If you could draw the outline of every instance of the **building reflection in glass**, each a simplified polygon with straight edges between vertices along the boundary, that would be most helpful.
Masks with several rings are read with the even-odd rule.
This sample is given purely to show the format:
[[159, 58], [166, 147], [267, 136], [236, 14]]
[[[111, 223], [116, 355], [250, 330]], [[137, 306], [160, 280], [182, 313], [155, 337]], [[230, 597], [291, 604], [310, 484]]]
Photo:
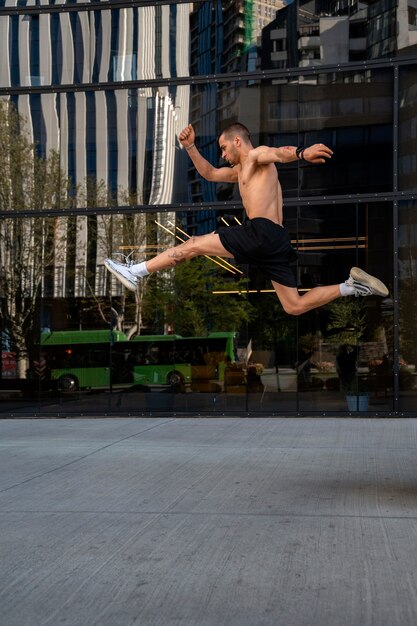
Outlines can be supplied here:
[[[415, 411], [415, 342], [413, 338], [414, 249], [416, 157], [415, 68], [409, 61], [416, 45], [416, 2], [306, 2], [227, 0], [122, 7], [115, 3], [16, 5], [0, 4], [0, 88], [5, 101], [11, 101], [25, 120], [28, 135], [40, 156], [58, 155], [62, 180], [70, 181], [67, 189], [46, 205], [37, 198], [20, 203], [3, 201], [0, 231], [1, 301], [4, 330], [23, 304], [34, 305], [22, 339], [33, 350], [26, 362], [16, 363], [16, 340], [3, 330], [2, 378], [32, 380], [25, 389], [29, 409], [122, 412], [174, 411], [300, 413], [349, 411], [344, 391], [369, 397], [369, 411]], [[198, 149], [213, 165], [222, 166], [217, 137], [225, 125], [238, 119], [251, 129], [254, 144], [297, 145], [324, 142], [335, 150], [331, 164], [321, 167], [295, 162], [278, 168], [285, 199], [285, 221], [299, 254], [294, 270], [301, 293], [317, 285], [344, 281], [350, 266], [359, 265], [382, 278], [390, 287], [392, 299], [345, 300], [296, 319], [285, 316], [268, 282], [255, 269], [204, 259], [146, 280], [136, 294], [130, 294], [106, 272], [102, 261], [112, 254], [143, 260], [190, 236], [213, 231], [218, 225], [241, 223], [244, 217], [237, 186], [211, 184], [201, 179], [177, 141], [178, 132], [190, 121], [196, 129]], [[88, 351], [90, 365], [97, 356], [104, 382], [72, 384], [67, 371], [59, 388], [47, 387], [53, 363], [46, 362], [39, 343], [40, 329], [75, 332], [96, 329], [109, 334], [106, 346]], [[221, 358], [201, 337], [222, 332], [238, 333], [234, 349]], [[121, 344], [137, 335], [166, 337], [135, 353], [131, 343], [118, 348], [110, 330], [120, 333]], [[155, 361], [159, 352], [167, 370], [155, 370], [145, 380], [132, 359]], [[340, 364], [345, 352], [356, 357], [348, 385]], [[22, 272], [9, 244], [19, 239], [26, 257]], [[172, 339], [174, 333], [201, 338], [198, 350]], [[76, 352], [67, 345], [66, 358], [71, 362]]]

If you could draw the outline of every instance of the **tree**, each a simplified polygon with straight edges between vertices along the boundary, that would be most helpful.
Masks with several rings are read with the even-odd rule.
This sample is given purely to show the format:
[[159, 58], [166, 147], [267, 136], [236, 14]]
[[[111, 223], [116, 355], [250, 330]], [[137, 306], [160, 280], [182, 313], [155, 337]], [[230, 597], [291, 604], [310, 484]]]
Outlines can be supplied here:
[[[124, 257], [135, 259], [138, 255], [141, 259], [145, 249], [146, 237], [146, 216], [142, 214], [128, 214], [126, 215], [100, 215], [97, 219], [97, 246], [101, 257], [112, 257], [116, 251], [121, 255], [118, 260]], [[129, 338], [135, 334], [139, 334], [142, 326], [143, 307], [147, 284], [147, 277], [140, 281], [136, 292], [132, 294], [121, 287], [121, 294], [117, 303], [113, 300], [110, 311], [113, 323], [118, 330], [124, 330], [123, 326], [127, 320], [129, 325], [128, 334]], [[111, 294], [112, 277], [109, 273], [107, 277], [109, 290]], [[101, 315], [105, 320], [105, 314]], [[141, 253], [135, 251], [140, 249]]]
[[60, 233], [59, 217], [19, 216], [19, 212], [32, 210], [37, 211], [62, 207], [69, 203], [69, 181], [60, 168], [59, 155], [54, 151], [44, 158], [38, 155], [36, 145], [31, 143], [24, 129], [24, 120], [19, 116], [10, 102], [0, 99], [0, 212], [12, 214], [3, 218], [0, 223], [0, 320], [16, 354], [18, 377], [25, 378], [29, 349], [33, 341], [37, 308], [43, 292], [52, 281], [52, 267]]
[[348, 298], [340, 298], [331, 302], [327, 306], [329, 313], [329, 318], [326, 341], [330, 343], [336, 343], [340, 344], [347, 343], [357, 343], [363, 336], [367, 324], [365, 312], [361, 308], [361, 304], [356, 299]]
[[417, 340], [415, 335], [417, 324], [417, 313], [414, 299], [417, 285], [417, 281], [411, 271], [407, 272], [403, 270], [400, 282], [399, 317], [400, 355], [408, 363], [414, 364], [415, 371], [417, 371]]
[[[166, 323], [178, 334], [185, 336], [205, 335], [209, 332], [220, 331], [237, 331], [254, 317], [256, 311], [246, 297], [247, 279], [243, 278], [230, 280], [230, 275], [208, 259], [200, 257], [179, 265], [169, 272], [155, 276], [154, 282], [150, 281], [149, 291], [146, 296], [144, 308], [147, 326], [154, 332], [163, 332]], [[241, 292], [229, 295], [213, 293], [226, 291]]]

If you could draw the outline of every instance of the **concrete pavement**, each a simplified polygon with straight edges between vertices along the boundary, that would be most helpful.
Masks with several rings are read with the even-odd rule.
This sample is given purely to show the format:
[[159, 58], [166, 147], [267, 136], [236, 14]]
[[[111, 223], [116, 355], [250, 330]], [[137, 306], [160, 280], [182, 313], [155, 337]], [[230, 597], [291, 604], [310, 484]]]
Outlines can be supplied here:
[[0, 625], [5, 626], [125, 626], [133, 624], [148, 626], [414, 626], [417, 622], [417, 421], [412, 419], [295, 418], [114, 418], [100, 419], [0, 419]]

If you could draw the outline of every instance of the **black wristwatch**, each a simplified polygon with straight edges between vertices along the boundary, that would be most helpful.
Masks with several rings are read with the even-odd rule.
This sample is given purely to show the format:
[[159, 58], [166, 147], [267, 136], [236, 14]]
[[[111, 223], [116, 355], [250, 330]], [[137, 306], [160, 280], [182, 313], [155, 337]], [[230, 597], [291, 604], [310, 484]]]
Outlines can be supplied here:
[[303, 155], [305, 148], [304, 146], [300, 146], [296, 148], [296, 155], [299, 160], [301, 160], [303, 159]]

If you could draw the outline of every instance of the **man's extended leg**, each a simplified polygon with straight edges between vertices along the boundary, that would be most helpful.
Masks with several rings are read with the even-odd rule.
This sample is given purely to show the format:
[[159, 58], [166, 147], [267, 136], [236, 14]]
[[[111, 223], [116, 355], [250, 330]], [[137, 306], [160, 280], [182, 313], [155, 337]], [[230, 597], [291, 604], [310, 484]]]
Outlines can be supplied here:
[[360, 296], [377, 295], [385, 298], [389, 293], [387, 288], [380, 280], [357, 267], [353, 267], [350, 272], [350, 276], [346, 282], [339, 285], [321, 286], [312, 289], [301, 297], [296, 288], [287, 287], [276, 282], [272, 281], [273, 286], [282, 305], [285, 311], [292, 315], [299, 315], [324, 305], [342, 296], [350, 296], [348, 295]]
[[174, 267], [178, 264], [184, 261], [198, 256], [205, 255], [218, 256], [228, 258], [233, 258], [232, 254], [224, 248], [217, 233], [210, 233], [210, 234], [192, 237], [180, 245], [168, 249], [146, 262], [146, 266], [149, 273], [156, 272], [169, 267]]
[[212, 233], [205, 235], [193, 237], [179, 245], [168, 249], [148, 261], [137, 264], [116, 262], [111, 259], [105, 259], [105, 267], [112, 273], [130, 290], [135, 291], [140, 278], [147, 275], [170, 267], [174, 267], [179, 263], [197, 256], [206, 255], [218, 256], [228, 258], [234, 258], [223, 246], [217, 233]]

